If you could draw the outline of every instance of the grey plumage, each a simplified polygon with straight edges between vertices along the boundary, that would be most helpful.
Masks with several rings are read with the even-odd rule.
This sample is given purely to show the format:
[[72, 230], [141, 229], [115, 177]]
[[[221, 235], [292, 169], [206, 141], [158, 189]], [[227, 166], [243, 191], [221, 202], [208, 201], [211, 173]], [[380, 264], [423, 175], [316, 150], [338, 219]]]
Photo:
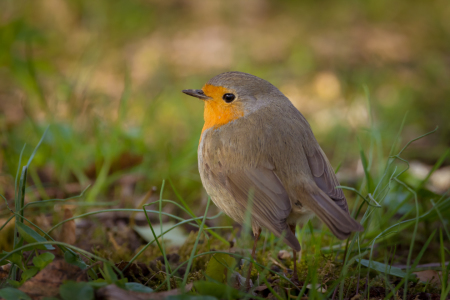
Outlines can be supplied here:
[[244, 116], [217, 128], [213, 127], [203, 131], [198, 151], [199, 169], [202, 181], [206, 190], [218, 207], [239, 223], [244, 221], [250, 190], [252, 194], [252, 226], [255, 233], [260, 227], [267, 228], [278, 236], [285, 235], [285, 242], [296, 251], [300, 251], [300, 245], [288, 226], [303, 221], [313, 214], [318, 216], [338, 238], [345, 239], [354, 231], [360, 231], [364, 228], [350, 216], [346, 200], [342, 190], [335, 188], [339, 183], [329, 162], [316, 140], [306, 119], [278, 89], [267, 81], [249, 74], [237, 72], [222, 73], [211, 79], [207, 84], [225, 87], [237, 95], [234, 105], [240, 105], [244, 111]]

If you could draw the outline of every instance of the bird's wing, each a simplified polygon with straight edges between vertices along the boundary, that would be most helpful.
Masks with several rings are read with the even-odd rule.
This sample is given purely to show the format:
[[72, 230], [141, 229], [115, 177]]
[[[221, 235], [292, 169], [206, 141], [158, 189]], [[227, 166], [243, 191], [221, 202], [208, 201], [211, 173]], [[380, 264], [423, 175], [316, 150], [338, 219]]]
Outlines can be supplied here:
[[344, 210], [348, 212], [348, 206], [344, 195], [342, 190], [335, 187], [340, 185], [337, 179], [333, 169], [326, 156], [318, 144], [305, 151], [310, 169], [314, 180], [317, 186], [327, 195], [336, 202], [336, 204]]
[[346, 239], [354, 231], [361, 231], [364, 229], [360, 223], [353, 219], [349, 213], [346, 199], [342, 190], [337, 188], [339, 182], [336, 177], [333, 169], [326, 156], [317, 142], [306, 120], [301, 114], [300, 119], [304, 126], [303, 135], [303, 148], [311, 173], [312, 177], [318, 188], [314, 190], [309, 191], [308, 196], [303, 198], [307, 205], [330, 229], [339, 239]]
[[238, 206], [244, 210], [251, 207], [251, 217], [258, 223], [271, 231], [277, 236], [284, 234], [286, 243], [296, 251], [300, 251], [300, 245], [295, 236], [288, 227], [286, 220], [291, 211], [291, 204], [287, 193], [280, 180], [274, 172], [272, 166], [262, 166], [255, 168], [248, 168], [227, 172], [221, 163], [214, 168], [210, 168], [210, 172], [214, 174], [215, 179], [232, 194]]

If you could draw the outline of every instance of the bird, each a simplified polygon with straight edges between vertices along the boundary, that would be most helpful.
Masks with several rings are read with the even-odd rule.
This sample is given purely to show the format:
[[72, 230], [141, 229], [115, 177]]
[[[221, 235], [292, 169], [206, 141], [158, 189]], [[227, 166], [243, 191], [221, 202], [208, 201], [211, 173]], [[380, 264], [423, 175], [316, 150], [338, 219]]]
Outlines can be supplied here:
[[[316, 215], [325, 224], [337, 238], [343, 240], [348, 238], [352, 232], [359, 232], [364, 230], [363, 226], [351, 217], [343, 190], [336, 187], [340, 184], [327, 157], [317, 141], [308, 122], [302, 114], [280, 90], [266, 80], [247, 73], [233, 71], [220, 74], [212, 78], [200, 89], [188, 89], [181, 91], [190, 96], [196, 97], [204, 102], [204, 125], [201, 132], [198, 148], [198, 167], [202, 183], [206, 191], [216, 205], [237, 223], [243, 224], [248, 210], [250, 214], [252, 231], [255, 236], [251, 260], [255, 262], [256, 246], [263, 227], [279, 237], [283, 237], [285, 243], [293, 249], [294, 267], [292, 281], [298, 281], [296, 255], [301, 249], [300, 244], [295, 235], [296, 226], [304, 223]], [[252, 262], [250, 264], [246, 282], [249, 289]]]

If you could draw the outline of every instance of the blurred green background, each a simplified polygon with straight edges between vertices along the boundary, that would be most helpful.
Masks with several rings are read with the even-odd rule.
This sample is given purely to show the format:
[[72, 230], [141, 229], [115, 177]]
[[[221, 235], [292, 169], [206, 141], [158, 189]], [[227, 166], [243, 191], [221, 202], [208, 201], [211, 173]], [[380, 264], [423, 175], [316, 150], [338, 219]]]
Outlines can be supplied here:
[[[432, 166], [450, 145], [450, 6], [447, 1], [393, 1], [379, 0], [357, 1], [277, 1], [273, 0], [221, 1], [161, 0], [70, 0], [44, 0], [40, 1], [2, 0], [0, 12], [0, 192], [11, 200], [20, 152], [25, 142], [24, 159], [28, 158], [48, 124], [50, 130], [30, 169], [30, 177], [34, 185], [41, 183], [45, 186], [29, 194], [29, 201], [50, 197], [65, 197], [81, 192], [89, 183], [95, 183], [86, 195], [89, 201], [120, 201], [125, 207], [169, 177], [186, 201], [193, 203], [207, 199], [198, 176], [196, 150], [203, 121], [203, 103], [181, 93], [182, 88], [200, 88], [210, 78], [222, 72], [236, 70], [250, 73], [270, 81], [288, 96], [309, 121], [317, 138], [335, 167], [341, 166], [339, 174], [342, 184], [353, 186], [362, 179], [358, 140], [366, 150], [374, 139], [379, 141], [374, 158], [387, 157], [406, 113], [407, 117], [398, 145], [404, 145], [407, 141], [439, 126], [437, 133], [415, 143], [403, 156], [416, 163], [416, 174]], [[434, 188], [444, 190], [449, 186], [441, 182]], [[167, 197], [175, 198], [172, 190], [167, 188]]]

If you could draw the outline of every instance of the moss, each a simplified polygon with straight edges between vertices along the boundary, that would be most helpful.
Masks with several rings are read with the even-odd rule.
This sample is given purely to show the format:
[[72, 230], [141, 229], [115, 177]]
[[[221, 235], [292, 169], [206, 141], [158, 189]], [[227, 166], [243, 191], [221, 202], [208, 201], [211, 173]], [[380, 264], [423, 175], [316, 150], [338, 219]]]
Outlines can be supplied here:
[[203, 280], [205, 279], [204, 274], [202, 271], [198, 271], [196, 272], [191, 272], [188, 277], [187, 282], [188, 283], [194, 282], [196, 281]]
[[[220, 241], [213, 238], [206, 238], [205, 234], [201, 234], [203, 235], [200, 237], [197, 245], [196, 254], [212, 251], [222, 251], [227, 250], [227, 246]], [[187, 261], [191, 255], [196, 240], [199, 232], [195, 232], [191, 231], [185, 243], [176, 251], [180, 256], [180, 262]], [[211, 258], [211, 254], [203, 255], [199, 257], [194, 259], [191, 269], [194, 273], [195, 272], [206, 269], [207, 264]]]

